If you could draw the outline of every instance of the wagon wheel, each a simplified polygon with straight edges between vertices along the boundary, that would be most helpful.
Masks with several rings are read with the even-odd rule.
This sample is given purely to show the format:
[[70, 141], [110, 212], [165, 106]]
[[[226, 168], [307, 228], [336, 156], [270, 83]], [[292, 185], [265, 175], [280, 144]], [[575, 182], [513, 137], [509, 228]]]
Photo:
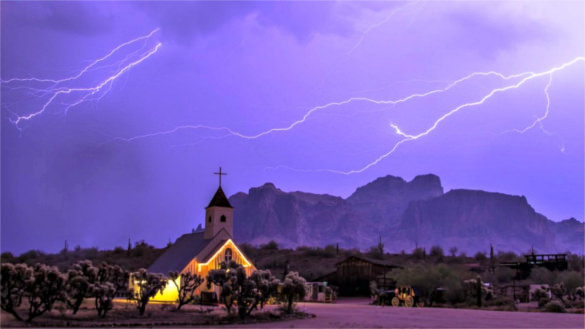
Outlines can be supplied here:
[[404, 300], [404, 303], [406, 307], [413, 307], [414, 303], [414, 301], [412, 297], [411, 296], [407, 296]]
[[391, 301], [392, 306], [397, 307], [399, 306], [400, 302], [401, 301], [397, 298], [399, 297], [393, 297]]

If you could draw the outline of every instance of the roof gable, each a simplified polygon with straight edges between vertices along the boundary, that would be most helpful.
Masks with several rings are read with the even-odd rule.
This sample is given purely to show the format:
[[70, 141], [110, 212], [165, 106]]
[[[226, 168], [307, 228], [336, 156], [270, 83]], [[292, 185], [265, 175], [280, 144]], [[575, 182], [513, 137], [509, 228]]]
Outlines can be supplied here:
[[245, 261], [244, 267], [251, 266], [255, 269], [254, 265], [250, 261], [248, 257], [242, 252], [231, 238], [226, 239], [228, 240], [222, 240], [218, 243], [215, 246], [211, 251], [202, 257], [199, 266], [206, 265], [210, 263], [218, 254], [220, 254], [223, 249], [227, 247], [231, 247], [235, 249], [234, 251], [239, 254], [241, 258]]
[[233, 208], [230, 203], [228, 199], [220, 186], [216, 192], [214, 196], [207, 207], [207, 208], [212, 207], [218, 207]]

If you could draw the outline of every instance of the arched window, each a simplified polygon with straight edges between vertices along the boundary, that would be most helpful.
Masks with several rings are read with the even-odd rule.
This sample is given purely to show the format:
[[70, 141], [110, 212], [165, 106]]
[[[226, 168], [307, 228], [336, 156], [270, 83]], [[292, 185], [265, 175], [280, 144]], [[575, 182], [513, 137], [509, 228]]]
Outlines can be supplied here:
[[212, 217], [210, 215], [208, 218], [208, 222], [211, 222], [212, 221]]
[[220, 217], [220, 221], [222, 222], [226, 222], [226, 217], [227, 216], [223, 215]]
[[232, 259], [232, 250], [230, 248], [226, 248], [225, 252], [224, 253], [224, 260], [226, 264], [230, 262]]

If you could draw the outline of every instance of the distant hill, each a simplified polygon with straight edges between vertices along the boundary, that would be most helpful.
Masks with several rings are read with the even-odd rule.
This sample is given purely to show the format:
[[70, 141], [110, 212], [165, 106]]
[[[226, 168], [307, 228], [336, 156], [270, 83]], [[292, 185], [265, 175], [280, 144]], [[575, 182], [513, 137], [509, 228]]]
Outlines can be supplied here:
[[547, 253], [571, 251], [573, 253], [584, 254], [584, 223], [571, 219], [560, 222], [553, 222], [535, 211], [528, 203], [525, 197], [473, 190], [454, 190], [444, 193], [439, 176], [430, 174], [418, 176], [408, 182], [399, 177], [387, 176], [379, 178], [359, 188], [346, 199], [336, 196], [297, 192], [284, 192], [270, 183], [234, 195], [229, 199], [235, 209], [234, 235], [238, 242], [262, 244], [274, 239], [280, 246], [293, 247], [303, 245], [312, 246], [339, 245], [345, 248], [356, 248], [365, 249], [377, 244], [380, 234], [387, 251], [398, 252], [402, 250], [411, 251], [416, 245], [428, 248], [433, 245], [440, 245], [446, 250], [455, 246], [460, 251], [471, 253], [488, 250], [491, 243], [498, 250], [525, 252], [533, 248], [538, 252]]

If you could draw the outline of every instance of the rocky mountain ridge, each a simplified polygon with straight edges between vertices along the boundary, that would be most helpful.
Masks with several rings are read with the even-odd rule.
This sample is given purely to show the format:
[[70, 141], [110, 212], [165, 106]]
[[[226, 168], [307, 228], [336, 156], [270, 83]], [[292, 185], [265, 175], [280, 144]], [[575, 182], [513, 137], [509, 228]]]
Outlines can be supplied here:
[[410, 182], [390, 175], [379, 178], [359, 188], [346, 199], [335, 196], [302, 192], [284, 192], [271, 183], [250, 189], [248, 193], [240, 192], [229, 198], [234, 208], [234, 234], [237, 241], [260, 244], [273, 240], [285, 247], [310, 246], [340, 245], [345, 248], [366, 249], [377, 244], [380, 237], [389, 252], [411, 251], [416, 245], [429, 248], [433, 245], [440, 245], [446, 250], [456, 246], [460, 252], [472, 253], [488, 250], [491, 243], [498, 250], [525, 252], [533, 248], [538, 252], [549, 253], [569, 251], [583, 255], [585, 224], [573, 218], [559, 222], [553, 222], [535, 211], [524, 197], [476, 190], [455, 189], [444, 193], [439, 176], [429, 174], [417, 176]]

